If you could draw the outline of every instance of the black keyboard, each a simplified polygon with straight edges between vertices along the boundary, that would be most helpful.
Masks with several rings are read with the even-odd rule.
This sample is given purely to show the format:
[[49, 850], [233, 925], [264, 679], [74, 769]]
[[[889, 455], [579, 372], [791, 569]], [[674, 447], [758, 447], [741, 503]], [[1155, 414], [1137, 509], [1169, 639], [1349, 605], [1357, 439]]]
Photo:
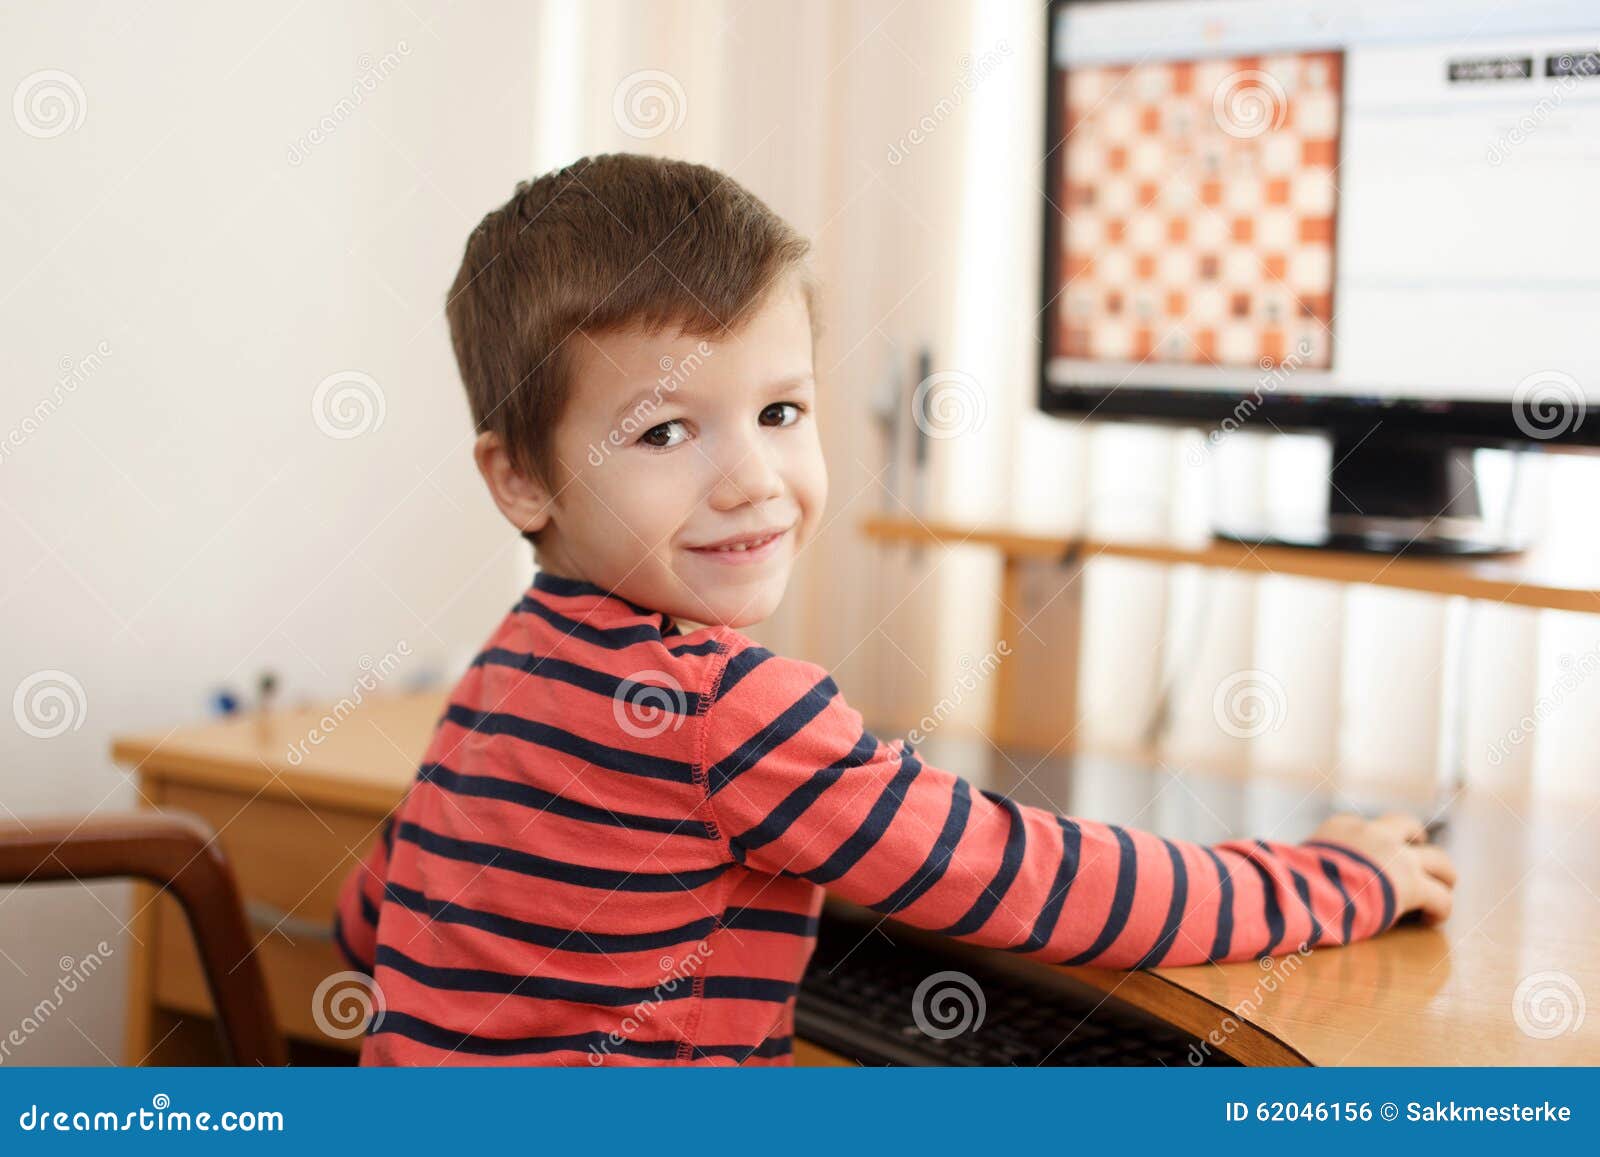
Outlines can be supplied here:
[[1237, 1066], [1215, 1049], [1200, 1049], [1198, 1039], [1149, 1018], [1132, 1007], [1089, 990], [1081, 993], [1019, 978], [909, 938], [898, 926], [844, 918], [824, 911], [816, 950], [801, 986], [796, 1013], [796, 1036], [867, 1066], [1193, 1066]]

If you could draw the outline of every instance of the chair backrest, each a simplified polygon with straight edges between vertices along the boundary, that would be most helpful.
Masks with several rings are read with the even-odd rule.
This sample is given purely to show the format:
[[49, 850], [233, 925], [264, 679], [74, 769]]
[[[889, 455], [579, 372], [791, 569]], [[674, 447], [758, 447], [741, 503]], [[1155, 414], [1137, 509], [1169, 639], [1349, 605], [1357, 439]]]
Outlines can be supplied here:
[[287, 1065], [286, 1047], [273, 1016], [264, 981], [232, 871], [211, 829], [197, 817], [179, 812], [135, 812], [108, 816], [56, 818], [0, 823], [0, 885], [79, 879], [137, 878], [155, 885], [178, 900], [189, 922], [210, 991], [225, 1057], [232, 1065]]

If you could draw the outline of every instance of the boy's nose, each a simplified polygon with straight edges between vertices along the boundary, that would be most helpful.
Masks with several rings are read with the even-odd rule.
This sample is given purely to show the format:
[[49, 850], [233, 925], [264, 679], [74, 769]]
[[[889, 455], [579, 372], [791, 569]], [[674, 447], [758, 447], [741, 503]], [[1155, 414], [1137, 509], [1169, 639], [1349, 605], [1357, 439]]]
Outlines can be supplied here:
[[713, 484], [710, 501], [714, 509], [729, 510], [745, 504], [757, 505], [783, 493], [783, 479], [774, 462], [756, 440], [746, 440], [729, 447], [730, 453], [712, 461], [719, 474]]

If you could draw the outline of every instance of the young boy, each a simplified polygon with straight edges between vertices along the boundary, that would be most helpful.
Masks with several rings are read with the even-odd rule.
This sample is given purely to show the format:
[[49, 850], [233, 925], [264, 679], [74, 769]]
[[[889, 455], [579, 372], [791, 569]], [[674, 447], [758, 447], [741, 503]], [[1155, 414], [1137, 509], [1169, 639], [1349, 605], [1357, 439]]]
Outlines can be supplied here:
[[908, 742], [872, 736], [821, 667], [771, 654], [738, 631], [771, 615], [822, 517], [828, 483], [817, 431], [813, 289], [804, 240], [749, 192], [711, 168], [641, 156], [607, 154], [525, 183], [471, 233], [446, 312], [476, 426], [475, 460], [499, 510], [535, 544], [538, 573], [453, 691], [412, 789], [342, 893], [334, 932], [353, 965], [374, 975], [384, 1008], [361, 1052], [366, 1064], [790, 1064], [795, 991], [811, 951], [824, 888], [916, 926], [1053, 962], [1131, 968], [1243, 959], [1374, 936], [1414, 909], [1433, 921], [1448, 914], [1454, 870], [1413, 819], [1337, 817], [1301, 846], [1240, 840], [1209, 848], [1020, 806], [923, 761]]

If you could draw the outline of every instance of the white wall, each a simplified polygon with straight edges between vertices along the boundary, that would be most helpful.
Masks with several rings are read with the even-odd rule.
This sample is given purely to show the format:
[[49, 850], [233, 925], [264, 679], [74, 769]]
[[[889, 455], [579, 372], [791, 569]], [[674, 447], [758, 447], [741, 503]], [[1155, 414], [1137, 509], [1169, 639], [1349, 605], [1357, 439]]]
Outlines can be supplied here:
[[[531, 558], [490, 505], [469, 459], [470, 426], [441, 311], [469, 228], [532, 170], [535, 10], [510, 1], [449, 9], [376, 3], [338, 6], [121, 5], [9, 6], [0, 18], [0, 88], [7, 97], [41, 69], [67, 73], [81, 94], [57, 80], [82, 122], [55, 135], [47, 102], [36, 119], [0, 118], [0, 437], [19, 435], [0, 454], [0, 698], [42, 671], [62, 671], [76, 684], [34, 682], [33, 730], [54, 729], [38, 693], [65, 686], [74, 716], [62, 735], [38, 739], [6, 712], [0, 731], [0, 818], [128, 809], [137, 803], [132, 781], [107, 758], [110, 736], [201, 720], [213, 685], [249, 685], [264, 667], [280, 673], [286, 698], [348, 693], [363, 655], [377, 658], [407, 641], [403, 681], [460, 668], [531, 575]], [[0, 1039], [53, 991], [64, 954], [81, 960], [104, 938], [115, 953], [5, 1064], [120, 1061], [128, 890], [42, 886], [0, 893]], [[312, 413], [318, 383], [343, 370], [368, 375], [366, 432], [331, 438]], [[324, 414], [328, 428], [363, 420], [358, 409]]]

